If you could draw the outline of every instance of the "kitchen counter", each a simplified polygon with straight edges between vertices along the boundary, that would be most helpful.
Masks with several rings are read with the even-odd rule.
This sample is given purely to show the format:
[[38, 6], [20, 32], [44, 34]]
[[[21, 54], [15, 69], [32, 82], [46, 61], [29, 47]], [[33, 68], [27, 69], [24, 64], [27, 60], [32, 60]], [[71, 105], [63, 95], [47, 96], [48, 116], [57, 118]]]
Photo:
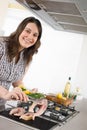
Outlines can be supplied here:
[[[58, 127], [53, 128], [53, 130], [86, 130], [87, 128], [87, 99], [81, 99], [83, 100], [78, 100], [73, 103], [74, 106], [75, 104], [75, 109], [81, 112], [74, 117], [71, 117], [68, 121], [61, 126], [56, 126]], [[19, 129], [24, 130], [33, 130], [31, 127], [30, 129], [28, 126], [27, 126], [23, 124], [21, 124], [10, 119], [8, 119], [4, 117], [0, 116], [0, 130], [2, 129], [5, 130], [9, 129], [10, 130], [21, 130]], [[34, 129], [35, 130], [38, 130], [36, 129], [34, 127]]]

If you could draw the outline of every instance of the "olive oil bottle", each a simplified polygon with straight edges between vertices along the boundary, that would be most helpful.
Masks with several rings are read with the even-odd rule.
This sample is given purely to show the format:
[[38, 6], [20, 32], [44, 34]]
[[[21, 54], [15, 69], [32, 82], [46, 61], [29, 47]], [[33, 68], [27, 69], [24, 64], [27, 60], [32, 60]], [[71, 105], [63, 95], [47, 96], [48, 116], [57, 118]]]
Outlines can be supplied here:
[[71, 78], [70, 76], [66, 84], [64, 89], [64, 93], [63, 94], [65, 95], [63, 96], [68, 98], [70, 93], [71, 83]]

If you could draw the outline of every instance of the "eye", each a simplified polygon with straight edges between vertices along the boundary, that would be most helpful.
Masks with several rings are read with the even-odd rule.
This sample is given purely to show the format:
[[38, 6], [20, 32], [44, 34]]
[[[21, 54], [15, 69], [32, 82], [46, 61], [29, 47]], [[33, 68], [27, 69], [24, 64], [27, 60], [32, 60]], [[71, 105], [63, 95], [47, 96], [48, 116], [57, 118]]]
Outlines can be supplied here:
[[31, 33], [31, 31], [29, 29], [25, 29], [25, 30], [27, 33]]
[[35, 32], [34, 37], [37, 37], [37, 39], [39, 35], [36, 33]]

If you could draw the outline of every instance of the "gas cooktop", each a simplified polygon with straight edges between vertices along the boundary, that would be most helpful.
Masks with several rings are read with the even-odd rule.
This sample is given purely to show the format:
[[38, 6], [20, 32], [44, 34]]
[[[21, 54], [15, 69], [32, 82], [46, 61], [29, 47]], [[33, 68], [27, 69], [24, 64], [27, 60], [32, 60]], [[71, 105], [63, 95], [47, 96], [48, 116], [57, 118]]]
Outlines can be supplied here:
[[0, 115], [8, 119], [12, 119], [10, 120], [15, 121], [19, 123], [20, 124], [24, 125], [29, 128], [35, 130], [52, 130], [56, 127], [60, 127], [65, 123], [67, 123], [68, 119], [72, 118], [73, 117], [79, 113], [79, 111], [75, 110], [75, 107], [73, 106], [66, 106], [68, 107], [59, 104], [52, 101], [49, 101], [48, 99], [48, 105], [47, 110], [43, 113], [44, 114], [40, 116], [35, 118], [35, 120], [24, 121], [24, 120], [18, 118], [20, 117], [16, 117], [12, 115], [9, 115], [9, 113], [10, 109], [8, 108], [1, 112], [0, 111]]

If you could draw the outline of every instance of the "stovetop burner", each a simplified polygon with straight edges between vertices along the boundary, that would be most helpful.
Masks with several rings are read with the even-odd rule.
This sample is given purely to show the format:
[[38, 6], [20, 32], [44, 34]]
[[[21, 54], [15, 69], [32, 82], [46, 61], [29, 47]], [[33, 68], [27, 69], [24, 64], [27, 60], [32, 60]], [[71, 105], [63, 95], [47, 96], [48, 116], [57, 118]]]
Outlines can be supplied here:
[[66, 119], [68, 119], [74, 115], [78, 113], [78, 112], [79, 111], [75, 110], [75, 107], [67, 106], [68, 107], [59, 104], [52, 101], [48, 101], [48, 108], [47, 109], [42, 116], [50, 120], [51, 119], [56, 122], [62, 122], [62, 123], [66, 121], [68, 120]]

